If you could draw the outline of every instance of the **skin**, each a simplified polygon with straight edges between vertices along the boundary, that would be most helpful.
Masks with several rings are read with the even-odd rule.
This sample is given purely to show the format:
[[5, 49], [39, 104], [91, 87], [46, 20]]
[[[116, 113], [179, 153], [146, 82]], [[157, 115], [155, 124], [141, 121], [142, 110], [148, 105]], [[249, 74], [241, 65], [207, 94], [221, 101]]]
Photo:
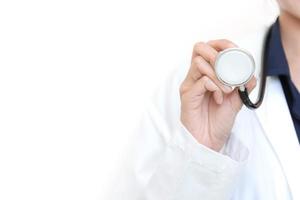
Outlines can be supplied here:
[[[213, 69], [215, 59], [219, 51], [233, 47], [237, 47], [232, 41], [224, 40], [215, 40], [207, 42], [200, 42], [195, 44], [193, 50], [190, 68], [185, 78], [180, 87], [181, 107], [181, 122], [199, 143], [202, 144], [215, 151], [219, 152], [228, 139], [236, 117], [242, 106], [242, 103], [238, 94], [237, 89], [232, 90], [219, 82]], [[289, 65], [292, 79], [299, 91], [300, 85], [300, 61], [299, 57], [300, 53], [300, 0], [278, 0], [281, 12], [279, 17], [281, 28], [282, 40], [284, 48]], [[254, 76], [246, 86], [251, 92], [256, 84]]]
[[288, 61], [291, 77], [294, 84], [300, 92], [300, 61], [299, 57], [300, 53], [300, 0], [279, 0], [278, 2], [281, 8], [281, 13], [279, 17], [280, 23], [280, 28], [284, 50]]

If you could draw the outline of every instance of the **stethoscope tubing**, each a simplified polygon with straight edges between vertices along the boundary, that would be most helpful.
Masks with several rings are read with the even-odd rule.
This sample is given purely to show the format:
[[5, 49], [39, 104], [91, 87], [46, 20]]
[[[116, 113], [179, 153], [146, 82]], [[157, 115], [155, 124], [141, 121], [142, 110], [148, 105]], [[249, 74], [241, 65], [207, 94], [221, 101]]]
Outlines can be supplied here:
[[263, 47], [263, 58], [261, 62], [262, 62], [262, 69], [260, 75], [260, 79], [259, 92], [258, 97], [256, 102], [254, 103], [250, 100], [247, 88], [244, 86], [240, 86], [238, 90], [239, 94], [240, 97], [244, 105], [250, 109], [255, 109], [259, 108], [263, 101], [266, 87], [267, 72], [266, 65], [266, 52], [267, 48], [266, 46], [269, 42], [270, 28], [269, 30], [265, 37]]

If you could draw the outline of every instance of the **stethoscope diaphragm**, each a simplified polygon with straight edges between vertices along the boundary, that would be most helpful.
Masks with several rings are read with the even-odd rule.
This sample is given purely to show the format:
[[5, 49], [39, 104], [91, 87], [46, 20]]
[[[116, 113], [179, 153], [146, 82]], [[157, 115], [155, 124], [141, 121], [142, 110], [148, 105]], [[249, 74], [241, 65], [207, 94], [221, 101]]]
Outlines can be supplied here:
[[255, 64], [253, 56], [245, 50], [238, 48], [229, 48], [223, 51], [222, 51], [217, 55], [214, 68], [216, 73], [217, 78], [225, 85], [233, 87], [238, 87], [239, 95], [242, 101], [248, 108], [253, 109], [258, 108], [262, 101], [264, 93], [265, 85], [265, 77], [263, 78], [264, 80], [262, 84], [262, 89], [260, 90], [260, 94], [259, 99], [256, 103], [252, 103], [249, 97], [248, 91], [245, 85], [250, 81], [253, 76], [255, 72]]
[[251, 54], [247, 52], [247, 51], [240, 48], [230, 48], [220, 52], [217, 56], [215, 63], [215, 69], [216, 75], [220, 81], [224, 84], [228, 86], [237, 87], [246, 85], [249, 82], [253, 75], [255, 71], [255, 63], [253, 58]]

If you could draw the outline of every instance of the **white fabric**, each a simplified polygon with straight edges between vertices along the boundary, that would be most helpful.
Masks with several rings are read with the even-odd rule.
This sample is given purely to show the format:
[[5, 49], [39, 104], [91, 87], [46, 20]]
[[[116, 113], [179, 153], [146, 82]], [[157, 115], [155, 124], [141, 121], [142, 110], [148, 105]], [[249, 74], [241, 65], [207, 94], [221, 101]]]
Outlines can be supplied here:
[[[128, 155], [127, 163], [122, 166], [122, 173], [112, 189], [111, 199], [118, 200], [221, 200], [229, 199], [236, 200], [271, 200], [276, 199], [281, 200], [300, 199], [300, 150], [297, 138], [281, 86], [280, 81], [276, 78], [268, 78], [264, 102], [258, 110], [253, 111], [243, 107], [237, 117], [230, 137], [220, 153], [215, 152], [198, 143], [180, 122], [180, 109], [179, 86], [186, 74], [189, 67], [188, 63], [174, 74], [170, 80], [158, 91], [144, 116], [140, 127], [136, 134], [136, 138], [132, 150]], [[239, 42], [234, 41], [242, 48], [246, 49], [253, 55], [257, 66], [256, 74], [259, 73], [262, 54], [262, 48], [267, 28]], [[255, 97], [257, 89], [250, 96]]]

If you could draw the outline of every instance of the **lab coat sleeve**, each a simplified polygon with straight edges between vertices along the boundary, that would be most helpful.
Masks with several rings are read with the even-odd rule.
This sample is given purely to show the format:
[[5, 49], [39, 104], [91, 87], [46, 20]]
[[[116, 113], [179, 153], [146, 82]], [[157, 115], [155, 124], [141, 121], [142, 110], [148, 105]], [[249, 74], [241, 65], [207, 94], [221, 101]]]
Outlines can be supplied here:
[[248, 149], [233, 135], [223, 147], [222, 152], [216, 152], [198, 143], [180, 122], [180, 102], [178, 90], [181, 79], [176, 78], [176, 76], [161, 89], [149, 106], [136, 133], [133, 143], [131, 153], [128, 154], [127, 165], [124, 164], [121, 175], [117, 180], [118, 184], [114, 185], [113, 200], [182, 200], [182, 199], [195, 200], [203, 199], [208, 200], [212, 199], [217, 200], [230, 199], [233, 192], [240, 173], [248, 158]]

